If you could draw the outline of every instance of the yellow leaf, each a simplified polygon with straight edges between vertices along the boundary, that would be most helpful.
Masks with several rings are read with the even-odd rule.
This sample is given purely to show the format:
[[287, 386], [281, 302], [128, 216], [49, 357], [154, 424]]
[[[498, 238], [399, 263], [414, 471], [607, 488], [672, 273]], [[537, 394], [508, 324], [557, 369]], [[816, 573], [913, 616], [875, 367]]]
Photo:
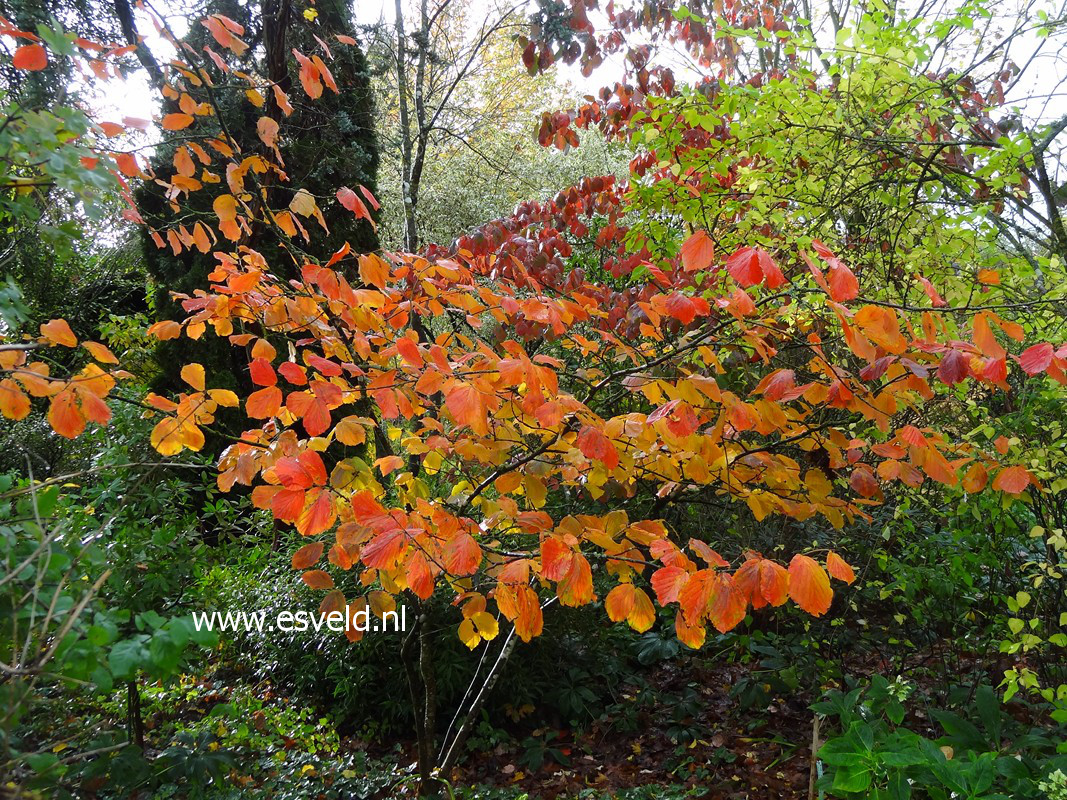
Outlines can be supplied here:
[[306, 189], [301, 188], [295, 195], [289, 204], [289, 208], [294, 212], [302, 216], [307, 217], [313, 216], [318, 212], [318, 208], [314, 198]]
[[204, 391], [205, 387], [205, 371], [203, 366], [196, 363], [184, 365], [181, 370], [180, 374], [183, 380], [198, 391]]
[[474, 613], [470, 619], [481, 638], [487, 641], [491, 640], [497, 636], [499, 631], [497, 620], [492, 615], [485, 611]]

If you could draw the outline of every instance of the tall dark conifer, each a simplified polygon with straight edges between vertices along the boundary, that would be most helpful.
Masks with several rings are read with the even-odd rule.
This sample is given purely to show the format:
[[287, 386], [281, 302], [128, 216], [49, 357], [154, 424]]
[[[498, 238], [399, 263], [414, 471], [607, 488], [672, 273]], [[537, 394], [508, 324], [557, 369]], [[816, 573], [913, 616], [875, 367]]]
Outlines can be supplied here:
[[[278, 141], [289, 180], [268, 183], [268, 202], [275, 211], [286, 208], [297, 190], [303, 188], [317, 196], [329, 231], [329, 236], [313, 220], [306, 220], [313, 240], [282, 241], [272, 229], [258, 226], [244, 243], [263, 254], [275, 275], [295, 278], [304, 255], [324, 259], [347, 240], [356, 252], [368, 252], [379, 247], [374, 228], [332, 200], [338, 187], [362, 185], [375, 192], [379, 158], [373, 124], [373, 103], [367, 62], [360, 47], [340, 43], [335, 36], [353, 34], [351, 12], [344, 0], [321, 0], [313, 5], [303, 0], [266, 0], [250, 3], [237, 0], [210, 0], [196, 18], [219, 13], [245, 26], [244, 41], [251, 45], [241, 60], [226, 53], [232, 66], [278, 83], [288, 96], [294, 112], [285, 116], [269, 91], [262, 109], [252, 105], [232, 77], [223, 75], [208, 61], [206, 67], [218, 84], [219, 118], [201, 118], [198, 126], [216, 124], [218, 132], [231, 136], [245, 156], [263, 151], [256, 124], [265, 113], [280, 124]], [[207, 285], [207, 277], [217, 262], [213, 256], [187, 248], [178, 255], [160, 248], [145, 234], [146, 267], [156, 286], [155, 307], [158, 318], [180, 318], [183, 312], [170, 298], [170, 292], [190, 293]], [[184, 339], [160, 345], [161, 388], [179, 387], [178, 366], [197, 360], [218, 377], [215, 386], [245, 387], [248, 378], [241, 373], [248, 361], [226, 341], [193, 343]], [[340, 90], [335, 94], [327, 88], [318, 100], [310, 100], [302, 90], [292, 50], [322, 56], [328, 65]], [[149, 226], [171, 228], [175, 218], [160, 186], [147, 182], [137, 201]], [[215, 220], [211, 205], [215, 197], [228, 191], [224, 181], [192, 194], [182, 207], [182, 222], [189, 228], [199, 216]], [[172, 158], [183, 137], [179, 134], [159, 148], [152, 167], [161, 177], [173, 174]], [[207, 30], [197, 22], [185, 40], [200, 54], [205, 46], [220, 50]], [[331, 49], [333, 59], [328, 58], [316, 36]]]

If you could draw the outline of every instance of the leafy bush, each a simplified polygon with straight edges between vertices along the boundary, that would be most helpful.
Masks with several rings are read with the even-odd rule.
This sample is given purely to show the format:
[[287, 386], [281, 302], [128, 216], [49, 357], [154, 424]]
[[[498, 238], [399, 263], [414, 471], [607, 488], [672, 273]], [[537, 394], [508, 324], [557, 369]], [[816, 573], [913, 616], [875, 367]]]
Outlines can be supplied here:
[[1051, 781], [1055, 771], [1067, 766], [1067, 746], [1063, 741], [1064, 729], [1019, 722], [999, 703], [991, 686], [980, 686], [964, 715], [936, 708], [929, 711], [943, 733], [934, 739], [905, 726], [907, 700], [912, 687], [900, 680], [892, 682], [875, 675], [867, 689], [856, 688], [849, 692], [833, 691], [812, 709], [832, 719], [839, 731], [828, 739], [817, 754], [827, 769], [819, 784], [831, 797], [882, 800], [905, 800], [913, 796], [942, 800], [965, 797], [969, 800], [1037, 800], [1045, 794], [1041, 784]]

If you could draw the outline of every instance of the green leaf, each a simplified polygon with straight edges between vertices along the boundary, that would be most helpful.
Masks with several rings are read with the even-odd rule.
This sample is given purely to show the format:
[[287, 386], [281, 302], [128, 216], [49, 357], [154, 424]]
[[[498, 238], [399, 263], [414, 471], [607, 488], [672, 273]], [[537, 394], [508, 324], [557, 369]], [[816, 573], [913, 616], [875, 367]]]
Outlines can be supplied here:
[[833, 790], [852, 793], [866, 791], [871, 783], [871, 771], [867, 765], [859, 764], [841, 765], [835, 772], [832, 785]]

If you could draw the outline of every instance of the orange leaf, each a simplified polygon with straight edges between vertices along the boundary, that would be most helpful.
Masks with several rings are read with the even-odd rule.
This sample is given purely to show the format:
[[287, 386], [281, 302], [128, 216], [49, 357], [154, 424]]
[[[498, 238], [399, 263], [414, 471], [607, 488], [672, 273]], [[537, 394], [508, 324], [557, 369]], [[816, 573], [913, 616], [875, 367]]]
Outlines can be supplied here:
[[76, 347], [78, 343], [77, 339], [66, 321], [62, 319], [54, 319], [49, 322], [40, 325], [40, 334], [52, 344], [61, 345], [67, 347]]
[[374, 286], [380, 289], [385, 289], [389, 274], [389, 268], [385, 261], [373, 254], [364, 254], [359, 256], [359, 276], [365, 285]]
[[300, 548], [293, 554], [291, 563], [293, 568], [300, 570], [306, 569], [320, 560], [324, 549], [324, 543], [320, 542], [306, 544]]
[[277, 416], [281, 408], [282, 396], [281, 390], [275, 386], [269, 386], [251, 393], [246, 400], [246, 414], [252, 419], [266, 419]]
[[146, 335], [153, 336], [162, 341], [179, 338], [181, 334], [181, 325], [175, 321], [169, 320], [164, 320], [153, 324], [146, 330]]
[[343, 417], [334, 428], [334, 437], [343, 444], [350, 446], [357, 446], [364, 443], [366, 439], [366, 430], [363, 425], [356, 416]]
[[201, 364], [195, 363], [184, 365], [180, 372], [182, 379], [197, 391], [202, 392], [205, 390], [205, 369]]
[[854, 299], [859, 295], [858, 282], [853, 272], [844, 263], [830, 268], [828, 280], [831, 298], [837, 302], [843, 302]]
[[162, 127], [168, 131], [176, 131], [184, 129], [190, 126], [196, 120], [192, 115], [184, 113], [171, 113], [164, 116], [162, 120]]
[[635, 588], [632, 584], [626, 583], [615, 586], [608, 594], [605, 599], [605, 608], [610, 619], [614, 622], [619, 622], [627, 618], [634, 608], [635, 598]]
[[574, 554], [559, 536], [547, 536], [541, 544], [541, 574], [544, 579], [556, 581], [561, 580], [570, 569]]
[[65, 389], [52, 398], [48, 414], [48, 420], [53, 429], [63, 437], [71, 439], [75, 438], [85, 430], [86, 420], [77, 404], [76, 396], [73, 390]]
[[397, 350], [400, 356], [409, 364], [415, 367], [423, 367], [424, 361], [415, 341], [405, 336], [398, 338], [396, 344]]
[[706, 617], [708, 610], [708, 606], [714, 586], [715, 571], [711, 569], [704, 569], [691, 574], [688, 580], [679, 592], [678, 601], [688, 623], [694, 625], [701, 623]]
[[853, 568], [839, 556], [831, 550], [826, 557], [826, 568], [831, 576], [848, 584], [852, 584], [855, 580], [855, 574]]
[[482, 551], [476, 540], [469, 533], [461, 532], [446, 542], [442, 548], [445, 569], [450, 575], [463, 576], [470, 575], [475, 573], [482, 560]]
[[595, 598], [593, 590], [591, 568], [586, 558], [579, 553], [574, 553], [569, 571], [557, 584], [557, 594], [562, 605], [572, 607], [578, 607], [592, 602]]
[[634, 595], [634, 605], [627, 618], [628, 623], [636, 632], [643, 633], [649, 630], [655, 622], [656, 616], [655, 608], [647, 594], [640, 589], [636, 589]]
[[768, 559], [761, 559], [759, 568], [760, 591], [765, 600], [774, 606], [779, 606], [785, 603], [788, 595], [789, 579], [789, 574], [785, 568], [776, 562]]
[[323, 570], [311, 570], [303, 573], [302, 578], [305, 584], [314, 589], [332, 589], [335, 585], [331, 576]]
[[820, 565], [809, 557], [798, 554], [793, 557], [789, 567], [789, 595], [802, 609], [815, 616], [821, 616], [827, 612], [831, 604], [833, 593], [830, 587], [828, 575]]
[[1020, 466], [1014, 466], [1003, 469], [999, 472], [993, 483], [993, 489], [1011, 494], [1019, 494], [1023, 492], [1031, 482], [1031, 477], [1028, 471], [1024, 468]]
[[586, 425], [580, 430], [576, 442], [582, 454], [588, 458], [601, 461], [607, 469], [612, 470], [618, 466], [619, 462], [618, 452], [614, 444], [602, 431], [591, 425]]
[[988, 481], [988, 472], [985, 466], [979, 463], [974, 463], [968, 470], [963, 479], [963, 487], [966, 492], [970, 494], [974, 494], [984, 489]]
[[746, 617], [747, 599], [742, 591], [738, 590], [734, 585], [732, 576], [720, 573], [715, 575], [711, 583], [711, 589], [708, 607], [708, 619], [717, 630], [724, 633], [734, 628]]
[[25, 418], [30, 412], [31, 406], [29, 398], [12, 379], [5, 379], [0, 382], [0, 414], [9, 419], [18, 420]]
[[272, 148], [276, 147], [279, 130], [279, 125], [276, 121], [269, 117], [264, 116], [259, 119], [257, 123], [257, 132], [260, 139], [267, 147]]
[[697, 230], [683, 243], [680, 252], [683, 267], [686, 272], [693, 272], [705, 270], [710, 266], [714, 258], [714, 244], [710, 238], [704, 230]]
[[30, 71], [39, 71], [43, 69], [47, 66], [48, 62], [47, 54], [44, 48], [40, 44], [23, 45], [17, 49], [13, 57], [12, 63], [15, 68]]
[[689, 572], [680, 566], [664, 566], [651, 575], [652, 586], [657, 595], [657, 600], [661, 606], [676, 602], [679, 598], [679, 594], [689, 579]]
[[456, 382], [445, 393], [445, 400], [446, 408], [458, 426], [468, 425], [475, 433], [485, 435], [488, 431], [487, 408], [482, 393], [472, 384], [461, 382]]
[[307, 496], [313, 499], [303, 508], [294, 525], [303, 536], [313, 536], [330, 528], [336, 519], [336, 513], [334, 507], [334, 494], [327, 489], [316, 489], [308, 492]]
[[366, 566], [378, 569], [394, 569], [407, 544], [403, 529], [395, 529], [378, 534], [361, 549], [361, 559]]

